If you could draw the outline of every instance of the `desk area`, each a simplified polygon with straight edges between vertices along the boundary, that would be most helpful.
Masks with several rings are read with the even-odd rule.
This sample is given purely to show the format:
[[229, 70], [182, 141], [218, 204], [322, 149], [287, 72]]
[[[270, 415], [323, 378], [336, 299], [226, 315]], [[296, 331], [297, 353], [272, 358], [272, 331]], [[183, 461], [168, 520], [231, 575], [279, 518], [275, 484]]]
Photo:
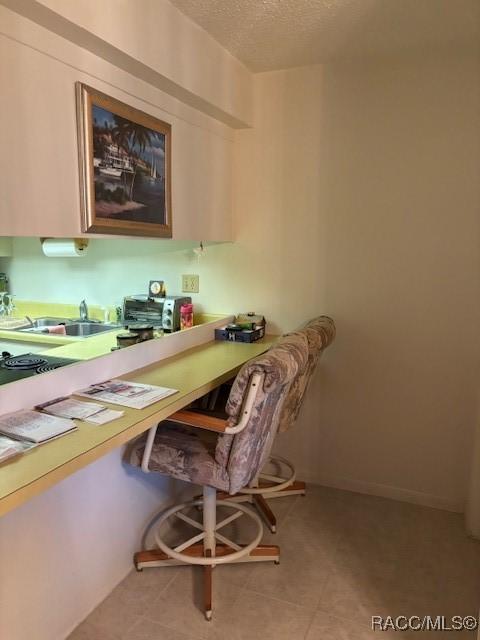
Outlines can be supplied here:
[[250, 344], [212, 341], [120, 377], [130, 381], [163, 386], [179, 389], [177, 393], [142, 410], [125, 408], [125, 414], [122, 418], [102, 426], [94, 426], [78, 421], [78, 431], [36, 448], [27, 454], [0, 467], [0, 517], [6, 513], [109, 452], [127, 442], [152, 426], [232, 377], [244, 363], [266, 351], [275, 341], [275, 336], [267, 336], [261, 340]]

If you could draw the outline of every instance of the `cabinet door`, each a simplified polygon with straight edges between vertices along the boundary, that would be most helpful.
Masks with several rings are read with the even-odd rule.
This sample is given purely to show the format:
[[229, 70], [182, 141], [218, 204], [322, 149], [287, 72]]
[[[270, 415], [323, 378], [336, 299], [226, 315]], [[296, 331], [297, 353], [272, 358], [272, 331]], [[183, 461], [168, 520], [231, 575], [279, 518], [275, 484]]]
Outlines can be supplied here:
[[2, 81], [0, 131], [0, 149], [9, 151], [0, 153], [0, 174], [2, 178], [2, 192], [0, 200], [0, 236], [61, 237], [99, 237], [91, 234], [82, 234], [75, 87], [77, 81], [94, 84], [96, 89], [137, 109], [148, 110], [148, 114], [172, 124], [172, 215], [173, 239], [199, 241], [231, 241], [232, 161], [233, 141], [228, 131], [221, 135], [205, 126], [198, 126], [162, 108], [162, 93], [155, 94], [155, 102], [142, 100], [142, 94], [134, 97], [124, 78], [121, 90], [98, 79], [98, 69], [91, 68], [96, 82], [89, 75], [0, 34], [0, 77]]

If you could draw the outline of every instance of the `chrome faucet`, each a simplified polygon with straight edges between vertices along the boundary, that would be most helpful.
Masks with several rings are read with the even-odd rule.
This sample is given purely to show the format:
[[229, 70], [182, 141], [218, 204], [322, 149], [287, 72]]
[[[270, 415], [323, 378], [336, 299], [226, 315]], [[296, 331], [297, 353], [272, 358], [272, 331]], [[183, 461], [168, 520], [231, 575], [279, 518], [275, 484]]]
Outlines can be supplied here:
[[79, 310], [80, 320], [84, 322], [86, 322], [89, 320], [88, 315], [88, 308], [85, 300], [82, 300], [79, 306]]
[[5, 292], [3, 293], [0, 292], [0, 316], [4, 316], [9, 317], [11, 316], [14, 309], [16, 308], [13, 299], [13, 295]]
[[13, 312], [16, 308], [14, 301], [14, 296], [11, 294], [5, 295], [4, 293], [4, 303], [6, 306], [6, 314], [7, 316], [11, 316]]

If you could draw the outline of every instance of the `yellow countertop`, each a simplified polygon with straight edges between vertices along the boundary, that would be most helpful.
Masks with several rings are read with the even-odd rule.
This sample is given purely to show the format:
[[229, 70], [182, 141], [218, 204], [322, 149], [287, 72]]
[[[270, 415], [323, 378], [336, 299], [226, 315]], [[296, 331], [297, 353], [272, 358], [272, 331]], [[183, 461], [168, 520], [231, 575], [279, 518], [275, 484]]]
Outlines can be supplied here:
[[30, 343], [45, 344], [45, 348], [48, 349], [47, 345], [54, 346], [56, 345], [61, 346], [77, 342], [79, 338], [62, 335], [48, 334], [28, 332], [24, 332], [12, 330], [0, 330], [0, 340], [3, 341], [26, 342]]
[[85, 360], [100, 356], [110, 352], [112, 347], [116, 346], [116, 334], [126, 331], [123, 327], [118, 329], [85, 338], [60, 335], [6, 330], [0, 330], [0, 341], [13, 341], [17, 343], [33, 343], [45, 346], [45, 351], [37, 351], [50, 356], [59, 357], [70, 358], [78, 360]]
[[49, 347], [45, 352], [38, 352], [51, 356], [63, 358], [70, 358], [78, 360], [86, 360], [100, 356], [110, 352], [112, 347], [117, 347], [116, 339], [117, 333], [125, 332], [124, 328], [114, 330], [85, 338], [75, 338], [68, 343], [53, 349]]
[[[233, 376], [245, 362], [267, 350], [275, 342], [276, 336], [268, 336], [252, 344], [212, 341], [161, 361], [157, 364], [123, 375], [122, 379], [174, 388], [179, 392], [142, 410], [123, 408], [125, 416], [113, 422], [100, 427], [77, 421], [78, 431], [37, 447], [27, 453], [0, 466], [0, 516], [7, 512], [105, 454], [130, 440]], [[109, 405], [118, 410], [118, 405]], [[91, 342], [92, 338], [82, 342]]]

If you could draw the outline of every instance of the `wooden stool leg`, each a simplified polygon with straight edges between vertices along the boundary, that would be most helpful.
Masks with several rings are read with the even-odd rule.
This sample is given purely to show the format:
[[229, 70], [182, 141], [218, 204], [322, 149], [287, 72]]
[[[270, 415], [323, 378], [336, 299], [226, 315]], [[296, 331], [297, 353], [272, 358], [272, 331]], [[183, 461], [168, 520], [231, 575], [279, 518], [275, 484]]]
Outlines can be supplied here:
[[272, 533], [276, 533], [277, 521], [275, 516], [273, 512], [264, 497], [260, 494], [253, 494], [253, 501], [255, 505], [260, 512], [263, 516], [267, 523]]
[[[212, 618], [212, 587], [213, 589], [212, 580], [212, 575], [213, 569], [212, 565], [207, 565], [203, 567], [204, 573], [204, 610], [207, 621], [210, 621]], [[211, 552], [208, 548], [205, 552], [205, 557], [211, 557]]]
[[[185, 561], [180, 562], [172, 559], [166, 554], [158, 549], [139, 551], [135, 555], [135, 559], [136, 565], [139, 570], [147, 567], [170, 566], [185, 566]], [[256, 547], [247, 555], [235, 562], [253, 562], [265, 561], [278, 563], [280, 558], [280, 548], [276, 545], [261, 544]], [[205, 552], [202, 542], [191, 546], [183, 552], [192, 558], [205, 557]], [[217, 544], [215, 558], [221, 558], [227, 556], [232, 553], [232, 548], [224, 544]]]
[[[216, 521], [216, 490], [206, 485], [203, 489], [203, 521], [205, 536], [203, 542], [205, 557], [211, 557], [215, 555], [216, 541], [215, 537]], [[204, 596], [205, 616], [207, 620], [211, 620], [212, 616], [212, 565], [205, 565], [204, 570]]]

